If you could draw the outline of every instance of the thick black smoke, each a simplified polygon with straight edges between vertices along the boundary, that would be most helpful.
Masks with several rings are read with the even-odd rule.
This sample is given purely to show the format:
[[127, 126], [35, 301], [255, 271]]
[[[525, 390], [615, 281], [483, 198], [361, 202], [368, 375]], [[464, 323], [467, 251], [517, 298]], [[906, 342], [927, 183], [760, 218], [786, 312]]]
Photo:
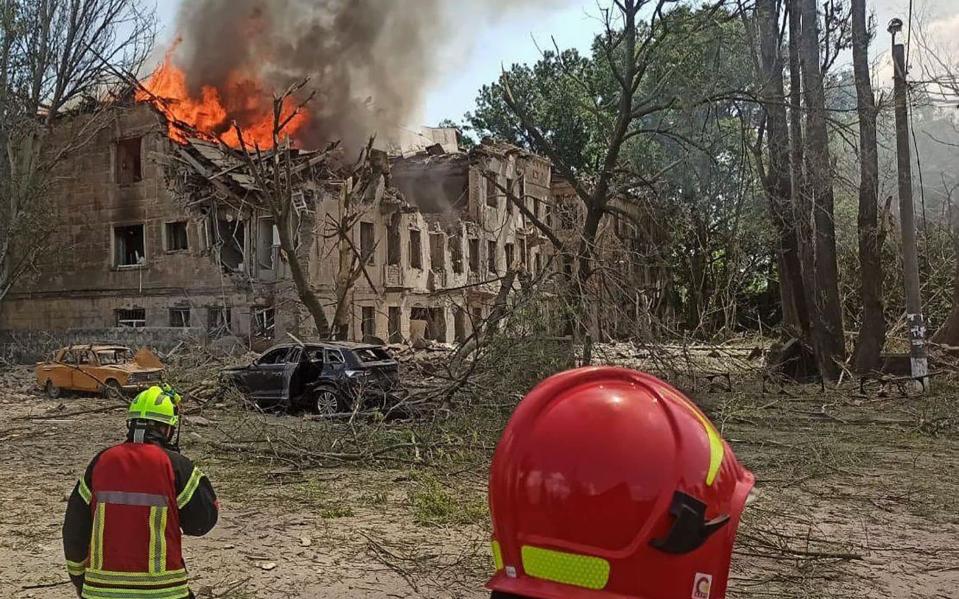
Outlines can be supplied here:
[[354, 149], [375, 132], [383, 140], [413, 119], [449, 53], [445, 51], [453, 44], [469, 52], [471, 32], [502, 11], [528, 5], [561, 6], [569, 0], [531, 0], [510, 2], [495, 0], [188, 0], [182, 4], [177, 27], [182, 41], [175, 55], [175, 63], [186, 72], [191, 92], [196, 96], [204, 85], [214, 85], [223, 93], [231, 118], [244, 123], [243, 112], [249, 108], [236, 100], [247, 96], [236, 93], [231, 74], [246, 73], [263, 83], [266, 92], [280, 91], [292, 83], [309, 76], [309, 87], [318, 93], [310, 105], [311, 120], [307, 130], [298, 135], [303, 145], [316, 146], [338, 138]]

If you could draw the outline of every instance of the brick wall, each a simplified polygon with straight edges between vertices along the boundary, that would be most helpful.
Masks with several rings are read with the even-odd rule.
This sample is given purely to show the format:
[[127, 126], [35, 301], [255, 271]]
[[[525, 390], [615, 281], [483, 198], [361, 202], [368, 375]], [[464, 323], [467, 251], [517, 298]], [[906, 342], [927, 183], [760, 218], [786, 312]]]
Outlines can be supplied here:
[[54, 332], [24, 331], [0, 331], [0, 361], [16, 364], [28, 364], [47, 359], [54, 350], [68, 345], [97, 343], [122, 345], [137, 349], [141, 347], [148, 347], [161, 353], [170, 351], [180, 343], [186, 345], [206, 343], [206, 332], [201, 328], [92, 328], [90, 329], [72, 329]]

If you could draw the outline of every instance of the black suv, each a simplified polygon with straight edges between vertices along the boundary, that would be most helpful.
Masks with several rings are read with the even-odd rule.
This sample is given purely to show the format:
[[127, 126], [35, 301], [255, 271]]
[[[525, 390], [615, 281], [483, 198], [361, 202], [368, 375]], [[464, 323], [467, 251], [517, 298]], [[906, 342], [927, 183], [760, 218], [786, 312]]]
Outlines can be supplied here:
[[307, 409], [323, 414], [351, 412], [359, 400], [361, 408], [392, 408], [402, 395], [397, 362], [383, 346], [343, 342], [323, 342], [300, 345], [286, 344], [273, 347], [246, 366], [229, 367], [221, 371], [221, 382], [233, 385], [252, 399], [262, 408]]

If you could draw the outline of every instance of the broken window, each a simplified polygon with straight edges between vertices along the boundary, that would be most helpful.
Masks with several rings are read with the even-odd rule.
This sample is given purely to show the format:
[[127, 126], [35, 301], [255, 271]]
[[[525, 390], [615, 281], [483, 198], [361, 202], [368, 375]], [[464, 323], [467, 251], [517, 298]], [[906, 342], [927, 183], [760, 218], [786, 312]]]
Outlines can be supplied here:
[[486, 196], [486, 203], [488, 207], [498, 208], [498, 191], [495, 182], [497, 179], [497, 175], [492, 173], [487, 176], [486, 183], [486, 187], [487, 191]]
[[455, 342], [462, 343], [466, 338], [466, 316], [465, 311], [462, 307], [456, 306], [454, 309], [454, 326]]
[[275, 310], [271, 307], [269, 308], [258, 308], [254, 309], [253, 316], [254, 334], [259, 337], [272, 338], [275, 327]]
[[463, 274], [463, 259], [462, 238], [457, 236], [455, 237], [450, 237], [448, 241], [448, 245], [451, 259], [453, 272], [457, 274]]
[[445, 342], [446, 338], [446, 325], [445, 310], [441, 308], [424, 308], [412, 308], [411, 313], [411, 320], [418, 321], [423, 321], [426, 325], [423, 337], [427, 340], [433, 340]]
[[469, 241], [468, 257], [469, 261], [469, 267], [471, 272], [479, 272], [479, 240], [475, 238], [471, 238]]
[[229, 332], [232, 322], [232, 312], [230, 308], [219, 306], [212, 306], [207, 308], [207, 330], [212, 334]]
[[175, 328], [190, 328], [190, 321], [191, 311], [189, 307], [174, 307], [170, 309], [170, 322], [169, 326]]
[[442, 233], [430, 233], [430, 240], [431, 271], [435, 272], [444, 272], [446, 268], [445, 249], [444, 237]]
[[506, 189], [508, 193], [506, 200], [507, 209], [515, 214], [516, 212], [516, 208], [515, 204], [511, 202], [509, 198], [509, 194], [514, 194], [515, 190], [515, 181], [511, 178], [506, 178]]
[[505, 251], [506, 265], [507, 270], [513, 268], [514, 258], [514, 245], [511, 243], [506, 243], [504, 247]]
[[116, 171], [117, 183], [121, 185], [129, 185], [138, 182], [142, 180], [141, 147], [142, 138], [136, 137], [118, 141], [116, 148]]
[[387, 265], [399, 265], [401, 261], [401, 244], [399, 228], [399, 218], [394, 216], [389, 224], [387, 232]]
[[274, 270], [276, 250], [279, 246], [279, 231], [272, 218], [262, 218], [257, 221], [257, 238], [256, 242], [257, 258], [257, 262], [259, 267], [266, 270]]
[[146, 326], [145, 309], [141, 308], [135, 308], [131, 309], [119, 309], [115, 311], [116, 323], [116, 327], [121, 328], [142, 328]]
[[279, 348], [266, 353], [255, 361], [259, 365], [271, 365], [286, 364], [291, 348]]
[[538, 198], [534, 198], [533, 203], [534, 201], [534, 214], [536, 218], [542, 220], [542, 216], [541, 212], [542, 204], [541, 200]]
[[557, 205], [557, 209], [560, 226], [564, 229], [572, 229], [575, 223], [577, 211], [575, 206], [570, 203], [564, 202]]
[[364, 306], [362, 309], [362, 333], [364, 340], [367, 338], [376, 336], [376, 316], [374, 307]]
[[144, 225], [119, 226], [114, 228], [114, 265], [118, 267], [136, 266], [142, 264], [145, 259]]
[[197, 235], [198, 245], [198, 249], [203, 252], [210, 250], [213, 246], [211, 241], [212, 237], [212, 221], [206, 217], [206, 213], [204, 211], [202, 220], [195, 222], [195, 227]]
[[344, 364], [345, 362], [344, 356], [340, 350], [330, 350], [328, 348], [325, 352], [325, 361], [329, 364]]
[[367, 222], [360, 222], [360, 246], [361, 258], [365, 264], [374, 264], [375, 239], [373, 223]]
[[401, 322], [401, 309], [397, 306], [390, 306], [388, 309], [388, 325], [389, 343], [402, 343]]
[[519, 242], [519, 251], [520, 253], [519, 258], [521, 262], [524, 266], [529, 264], [529, 249], [526, 240], [521, 238], [518, 242]]
[[542, 254], [538, 252], [535, 256], [535, 269], [534, 274], [539, 274], [542, 270]]
[[132, 361], [134, 355], [131, 349], [124, 348], [113, 348], [96, 352], [97, 361], [101, 365], [118, 365], [128, 363]]
[[483, 311], [482, 307], [474, 307], [472, 310], [472, 328], [474, 332], [480, 329], [482, 325], [483, 319]]
[[[519, 181], [519, 188], [517, 193], [517, 197], [520, 203], [526, 206], [526, 179], [524, 175]], [[525, 227], [527, 219], [525, 214], [523, 214], [521, 219], [523, 227], [524, 225]]]
[[493, 274], [497, 273], [497, 246], [495, 241], [491, 240], [488, 243], [488, 271]]
[[186, 221], [165, 223], [165, 242], [167, 251], [183, 251], [188, 250], [188, 246], [187, 225]]
[[422, 269], [422, 244], [420, 231], [415, 229], [411, 229], [409, 243], [410, 265], [413, 268], [418, 269]]
[[245, 225], [242, 221], [221, 219], [217, 221], [217, 229], [220, 245], [220, 261], [222, 265], [233, 271], [242, 270], [245, 262]]

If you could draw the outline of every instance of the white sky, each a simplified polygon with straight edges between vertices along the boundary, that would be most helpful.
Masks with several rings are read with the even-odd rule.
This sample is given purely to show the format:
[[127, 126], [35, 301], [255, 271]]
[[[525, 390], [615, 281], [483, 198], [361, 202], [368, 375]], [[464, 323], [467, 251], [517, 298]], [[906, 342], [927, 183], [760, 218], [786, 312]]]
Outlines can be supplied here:
[[[460, 119], [466, 111], [472, 110], [477, 92], [482, 85], [496, 79], [502, 66], [514, 63], [535, 61], [539, 55], [538, 47], [551, 47], [553, 36], [561, 47], [575, 47], [586, 51], [599, 28], [596, 0], [572, 0], [560, 3], [567, 8], [550, 8], [548, 2], [543, 2], [539, 8], [513, 13], [485, 26], [476, 36], [471, 51], [465, 53], [461, 62], [448, 61], [436, 86], [430, 92], [423, 110], [423, 124], [434, 125], [443, 118]], [[959, 0], [914, 0], [914, 26], [921, 20], [933, 30], [941, 44], [955, 44], [959, 52]], [[878, 35], [873, 50], [875, 56], [881, 59], [883, 51], [889, 47], [889, 38], [885, 31], [887, 22], [894, 17], [907, 20], [909, 0], [866, 0], [877, 19]], [[175, 15], [181, 0], [156, 0], [159, 13], [162, 39], [171, 39], [175, 34]], [[877, 85], [884, 85], [884, 69], [879, 68]], [[444, 0], [455, 3], [461, 0]], [[406, 0], [381, 0], [397, 2]]]

